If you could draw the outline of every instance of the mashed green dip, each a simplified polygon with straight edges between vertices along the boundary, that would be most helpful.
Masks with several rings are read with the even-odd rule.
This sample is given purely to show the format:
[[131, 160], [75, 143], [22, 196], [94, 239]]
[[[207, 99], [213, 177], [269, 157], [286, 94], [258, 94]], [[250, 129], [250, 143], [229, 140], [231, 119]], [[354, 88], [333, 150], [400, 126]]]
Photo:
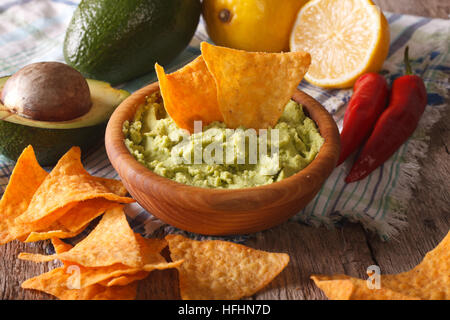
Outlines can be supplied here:
[[[160, 94], [156, 93], [147, 98], [147, 103], [139, 107], [132, 122], [126, 121], [123, 126], [126, 147], [138, 161], [157, 174], [187, 185], [210, 188], [244, 188], [269, 184], [286, 178], [305, 168], [316, 156], [324, 142], [313, 120], [304, 115], [301, 105], [291, 100], [286, 106], [284, 112], [275, 127], [263, 131], [245, 130], [245, 128], [229, 129], [221, 122], [214, 122], [204, 127], [202, 131], [191, 134], [177, 127], [174, 121], [166, 114]], [[257, 148], [251, 148], [257, 142]]]

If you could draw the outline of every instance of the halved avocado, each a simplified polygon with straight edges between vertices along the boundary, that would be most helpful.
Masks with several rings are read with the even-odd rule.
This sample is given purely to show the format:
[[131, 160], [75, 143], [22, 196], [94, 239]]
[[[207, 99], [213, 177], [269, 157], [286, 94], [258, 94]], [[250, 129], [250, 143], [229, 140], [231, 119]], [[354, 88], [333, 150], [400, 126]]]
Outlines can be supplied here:
[[[12, 112], [0, 102], [0, 154], [12, 160], [16, 161], [22, 152], [24, 148], [31, 144], [35, 150], [37, 158], [40, 164], [44, 166], [54, 165], [64, 153], [73, 146], [80, 146], [85, 153], [90, 148], [98, 143], [103, 138], [106, 125], [109, 118], [115, 109], [123, 100], [129, 96], [128, 91], [112, 88], [108, 83], [96, 80], [86, 79], [90, 92], [92, 104], [88, 112], [77, 118], [66, 121], [41, 121], [23, 117], [18, 114]], [[6, 82], [11, 77], [4, 77], [0, 79], [0, 93]]]

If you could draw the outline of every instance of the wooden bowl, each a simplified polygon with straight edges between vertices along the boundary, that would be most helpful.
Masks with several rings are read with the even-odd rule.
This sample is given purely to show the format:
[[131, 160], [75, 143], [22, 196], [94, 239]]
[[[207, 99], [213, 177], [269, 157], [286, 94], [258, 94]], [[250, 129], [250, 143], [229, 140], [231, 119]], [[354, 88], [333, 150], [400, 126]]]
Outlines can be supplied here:
[[121, 178], [125, 186], [136, 201], [149, 212], [163, 221], [180, 229], [206, 235], [225, 235], [250, 233], [260, 231], [282, 223], [305, 207], [318, 192], [326, 179], [334, 169], [339, 157], [340, 147], [339, 133], [334, 120], [324, 107], [307, 94], [297, 90], [291, 99], [303, 105], [309, 115], [316, 123], [325, 142], [315, 159], [304, 169], [290, 177], [268, 185], [239, 189], [210, 189], [191, 186], [182, 184], [156, 174], [136, 161], [125, 146], [122, 128], [124, 121], [132, 119], [137, 108], [144, 103], [146, 97], [160, 88], [156, 82], [137, 91], [121, 103], [110, 118], [106, 131], [105, 141], [108, 157]]

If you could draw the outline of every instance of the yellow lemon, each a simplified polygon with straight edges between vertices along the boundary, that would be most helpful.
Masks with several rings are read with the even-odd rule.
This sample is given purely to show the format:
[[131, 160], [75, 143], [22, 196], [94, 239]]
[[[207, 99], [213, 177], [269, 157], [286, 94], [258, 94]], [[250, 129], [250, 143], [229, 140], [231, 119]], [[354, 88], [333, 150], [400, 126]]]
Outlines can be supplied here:
[[250, 51], [277, 52], [289, 50], [289, 37], [297, 14], [302, 5], [308, 1], [306, 0], [209, 0], [203, 0], [203, 15], [206, 23], [206, 27], [208, 34], [215, 44], [238, 49]]
[[290, 50], [295, 51], [305, 51], [310, 53], [312, 57], [312, 63], [305, 77], [308, 82], [321, 87], [332, 88], [344, 88], [351, 87], [359, 76], [367, 72], [379, 72], [388, 53], [390, 37], [388, 23], [380, 9], [369, 0], [310, 0], [299, 12], [290, 37]]

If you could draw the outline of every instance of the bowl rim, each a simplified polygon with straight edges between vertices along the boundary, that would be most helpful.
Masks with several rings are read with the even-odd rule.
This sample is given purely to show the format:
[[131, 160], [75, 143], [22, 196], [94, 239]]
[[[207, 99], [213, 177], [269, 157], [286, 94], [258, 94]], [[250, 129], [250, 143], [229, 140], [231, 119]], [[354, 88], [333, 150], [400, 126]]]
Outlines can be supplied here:
[[[171, 187], [178, 190], [188, 190], [192, 192], [201, 192], [209, 196], [228, 195], [242, 193], [251, 193], [268, 190], [275, 188], [282, 189], [294, 187], [299, 185], [299, 181], [305, 179], [308, 181], [311, 174], [325, 164], [330, 172], [336, 167], [340, 150], [340, 138], [339, 131], [335, 122], [330, 113], [316, 100], [306, 93], [297, 88], [291, 99], [299, 103], [298, 99], [302, 95], [309, 100], [307, 104], [301, 103], [304, 108], [306, 108], [308, 115], [316, 124], [321, 135], [325, 140], [314, 160], [301, 170], [289, 177], [275, 182], [259, 186], [239, 188], [210, 188], [187, 185], [159, 175], [136, 160], [129, 151], [125, 144], [125, 141], [122, 129], [124, 121], [131, 120], [138, 107], [144, 103], [146, 97], [159, 89], [159, 83], [156, 81], [134, 92], [128, 97], [115, 109], [108, 122], [105, 133], [105, 145], [108, 158], [120, 177], [124, 180], [123, 175], [117, 163], [127, 163], [128, 170], [140, 175], [145, 179], [150, 179], [155, 183], [162, 182]], [[319, 123], [314, 119], [320, 116], [323, 122]]]

